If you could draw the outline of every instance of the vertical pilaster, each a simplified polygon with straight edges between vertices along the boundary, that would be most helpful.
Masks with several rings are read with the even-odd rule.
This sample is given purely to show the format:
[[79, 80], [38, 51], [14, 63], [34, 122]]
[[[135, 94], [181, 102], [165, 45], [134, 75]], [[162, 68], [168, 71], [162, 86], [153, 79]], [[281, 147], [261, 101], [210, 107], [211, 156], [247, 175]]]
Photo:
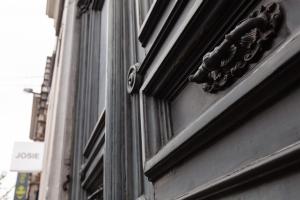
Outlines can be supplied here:
[[123, 0], [110, 0], [108, 3], [108, 33], [107, 78], [106, 121], [105, 147], [104, 178], [104, 199], [109, 200], [121, 200], [126, 199], [125, 164], [124, 140], [125, 136], [124, 133], [125, 125], [123, 101], [127, 91], [123, 89], [123, 85], [125, 82], [125, 71], [122, 52], [124, 47], [122, 42], [123, 38], [123, 9], [122, 11]]
[[138, 33], [140, 25], [140, 20], [145, 16], [145, 11], [150, 5], [150, 1], [122, 0], [110, 0], [108, 3], [108, 27], [107, 76], [106, 113], [106, 126], [105, 145], [106, 143], [104, 169], [105, 167], [104, 178], [104, 199], [109, 200], [119, 200], [136, 199], [144, 193], [144, 177], [142, 169], [141, 140], [141, 133], [139, 109], [139, 98], [138, 93], [130, 96], [127, 92], [127, 75], [129, 67], [137, 62], [141, 62], [145, 55], [145, 51], [141, 47], [138, 41]]

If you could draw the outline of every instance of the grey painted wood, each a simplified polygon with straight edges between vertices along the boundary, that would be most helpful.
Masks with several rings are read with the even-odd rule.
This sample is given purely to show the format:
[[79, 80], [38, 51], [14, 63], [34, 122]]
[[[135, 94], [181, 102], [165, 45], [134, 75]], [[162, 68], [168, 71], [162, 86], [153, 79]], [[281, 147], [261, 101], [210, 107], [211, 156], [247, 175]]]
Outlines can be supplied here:
[[136, 14], [136, 19], [138, 27], [138, 30], [140, 30], [140, 28], [142, 25], [152, 4], [154, 0], [146, 0], [142, 1], [136, 0], [135, 2], [136, 12], [137, 16]]
[[160, 22], [161, 16], [165, 11], [170, 1], [170, 0], [161, 1], [157, 1], [157, 0], [153, 2], [141, 26], [141, 28], [139, 34], [139, 40], [141, 41], [142, 45], [142, 46], [146, 46], [147, 42], [148, 42], [149, 38], [152, 34], [152, 32], [155, 28]]
[[[116, 0], [105, 1], [101, 13], [83, 13], [81, 17], [82, 29], [80, 62], [78, 82], [78, 95], [74, 152], [72, 197], [83, 200], [103, 193], [106, 200], [144, 199], [148, 200], [187, 199], [234, 199], [238, 198], [255, 199], [286, 197], [293, 199], [298, 195], [295, 187], [283, 188], [284, 184], [295, 184], [299, 182], [298, 169], [293, 169], [294, 179], [288, 173], [289, 167], [298, 164], [299, 150], [299, 126], [297, 122], [300, 112], [297, 106], [300, 96], [299, 85], [294, 84], [299, 80], [299, 51], [300, 47], [299, 26], [297, 10], [300, 5], [296, 0], [281, 1], [285, 13], [285, 21], [272, 47], [259, 62], [252, 65], [250, 72], [227, 90], [216, 95], [203, 93], [199, 85], [194, 85], [187, 82], [188, 75], [195, 70], [200, 63], [204, 54], [218, 44], [231, 29], [252, 10], [260, 6], [261, 2], [253, 0], [249, 1], [226, 0], [218, 1], [204, 1], [196, 0], [163, 2], [164, 6], [154, 8], [160, 1]], [[141, 63], [140, 72], [143, 77], [143, 83], [139, 93], [128, 95], [126, 89], [128, 68], [135, 63]], [[105, 109], [105, 124], [99, 119]], [[138, 33], [145, 48], [138, 42]], [[278, 170], [283, 175], [277, 179]], [[153, 9], [147, 14], [152, 2]], [[255, 193], [256, 189], [262, 193]]]
[[[227, 174], [231, 174], [232, 171], [240, 171], [250, 165], [250, 163], [259, 163], [261, 158], [271, 155], [275, 152], [285, 148], [285, 147], [298, 142], [300, 137], [299, 130], [298, 116], [300, 115], [300, 110], [296, 108], [299, 101], [300, 95], [299, 84], [297, 84], [297, 88], [287, 94], [283, 93], [281, 98], [275, 103], [268, 103], [238, 124], [224, 132], [223, 135], [216, 138], [201, 148], [191, 156], [185, 159], [176, 167], [172, 169], [164, 176], [155, 182], [156, 194], [159, 199], [171, 199], [182, 195], [189, 192], [198, 187], [205, 186], [215, 180]], [[275, 169], [275, 166], [279, 167], [281, 165], [277, 164], [264, 169], [259, 173], [268, 173]], [[281, 161], [282, 165], [292, 163], [297, 160], [294, 158], [288, 161]], [[253, 174], [247, 178], [249, 179], [254, 178]], [[218, 190], [210, 190], [211, 194]], [[233, 118], [240, 118], [238, 114]], [[242, 178], [246, 181], [246, 177]]]
[[[272, 47], [263, 57], [262, 61], [250, 66], [253, 70], [226, 91], [218, 95], [210, 96], [202, 92], [196, 93], [200, 88], [196, 86], [186, 86], [187, 75], [199, 64], [204, 53], [219, 43], [226, 33], [250, 12], [262, 4], [256, 1], [219, 1], [217, 5], [211, 1], [191, 1], [177, 13], [180, 13], [173, 26], [160, 38], [157, 30], [151, 30], [148, 36], [152, 45], [156, 41], [157, 45], [148, 47], [154, 51], [148, 51], [140, 69], [144, 78], [140, 93], [142, 137], [144, 159], [145, 163], [144, 169], [147, 176], [155, 185], [155, 199], [173, 199], [181, 196], [193, 188], [212, 180], [216, 175], [223, 176], [229, 168], [233, 169], [240, 163], [235, 163], [235, 159], [243, 162], [243, 152], [236, 152], [235, 158], [230, 157], [229, 152], [223, 161], [209, 160], [214, 158], [214, 155], [223, 156], [223, 153], [231, 151], [229, 147], [243, 143], [249, 152], [255, 151], [255, 145], [247, 140], [254, 136], [250, 135], [251, 129], [250, 125], [245, 126], [244, 132], [239, 134], [234, 142], [223, 143], [218, 152], [215, 152], [214, 146], [205, 151], [205, 156], [197, 150], [207, 147], [217, 134], [225, 133], [231, 127], [237, 126], [241, 121], [251, 114], [258, 113], [258, 109], [267, 102], [274, 102], [274, 98], [290, 88], [299, 78], [295, 63], [287, 67], [288, 63], [299, 62], [296, 58], [300, 49], [297, 30], [299, 26], [295, 20], [295, 8], [300, 6], [296, 1], [290, 1], [282, 1], [282, 8], [291, 12], [285, 13], [285, 22]], [[272, 129], [272, 120], [276, 120], [275, 110], [269, 118], [265, 116], [260, 118], [262, 130], [255, 130], [260, 137], [252, 140], [261, 148], [251, 159], [258, 159], [298, 140], [298, 133], [289, 132], [288, 143], [280, 132], [275, 132], [285, 127], [279, 123], [285, 121], [279, 117], [275, 128]], [[163, 29], [167, 23], [162, 21], [171, 15], [170, 7], [165, 9], [164, 14], [160, 22], [162, 26], [153, 26], [152, 29]], [[296, 126], [296, 120], [299, 113], [295, 109], [295, 113], [285, 120], [291, 122], [290, 126]], [[293, 108], [298, 100], [291, 98], [289, 103], [283, 101], [281, 106], [289, 106]], [[171, 116], [164, 111], [166, 106], [162, 109], [162, 105], [170, 105]], [[268, 143], [263, 139], [269, 133], [269, 142], [273, 145], [266, 147]], [[168, 134], [167, 124], [171, 124], [173, 130]], [[283, 109], [278, 116], [284, 116]], [[226, 169], [226, 162], [232, 165]], [[244, 134], [245, 139], [237, 138]], [[198, 170], [204, 173], [197, 174]], [[270, 128], [269, 132], [263, 132]]]
[[[149, 161], [149, 166], [146, 166], [146, 170], [150, 168], [161, 161], [164, 156], [168, 157], [172, 151], [180, 152], [178, 150], [183, 141], [188, 141], [193, 134], [199, 133], [199, 136], [203, 136], [203, 133], [206, 132], [205, 126], [212, 120], [212, 122], [217, 120], [214, 118], [218, 116], [229, 107], [229, 105], [237, 106], [236, 101], [245, 95], [255, 87], [256, 87], [261, 83], [281, 66], [286, 66], [285, 63], [294, 56], [297, 57], [297, 49], [299, 49], [298, 43], [296, 39], [298, 38], [298, 33], [292, 37], [285, 43], [283, 45], [284, 48], [280, 48], [281, 52], [277, 51], [273, 58], [267, 60], [260, 65], [265, 67], [260, 67], [250, 76], [237, 86], [227, 95], [220, 101], [219, 101], [205, 113], [205, 115], [201, 116], [191, 125], [175, 138], [168, 143], [164, 149], [159, 152], [158, 156]], [[271, 95], [265, 95], [263, 99], [262, 97], [259, 102], [255, 102], [254, 106], [251, 110], [255, 107], [262, 103], [264, 98], [266, 99], [271, 97]], [[233, 119], [230, 121], [225, 123], [223, 127], [219, 127], [225, 129], [230, 123], [235, 124]], [[250, 109], [249, 101], [243, 109]], [[243, 113], [238, 109], [240, 117]], [[278, 90], [272, 92], [280, 92], [279, 87]], [[199, 132], [203, 128], [204, 132]], [[190, 150], [192, 145], [188, 145]], [[189, 141], [198, 141], [193, 139]], [[221, 108], [220, 112], [216, 111]], [[174, 156], [179, 159], [178, 155]], [[274, 87], [271, 83], [270, 87]], [[281, 83], [281, 87], [285, 86]], [[291, 81], [293, 80], [289, 78], [290, 82]], [[286, 54], [286, 57], [282, 56]], [[288, 81], [284, 82], [288, 84]], [[297, 76], [292, 78], [297, 78]], [[293, 82], [289, 83], [292, 84]]]
[[153, 199], [152, 185], [144, 179], [142, 168], [141, 141], [141, 137], [139, 107], [139, 99], [138, 95], [131, 96], [127, 94], [126, 85], [127, 87], [127, 71], [130, 66], [140, 61], [146, 55], [138, 42], [137, 37], [139, 27], [137, 19], [143, 14], [137, 8], [148, 1], [139, 1], [137, 6], [137, 1], [133, 0], [114, 0], [109, 2], [109, 8], [108, 12], [109, 20], [108, 33], [107, 88], [107, 96], [106, 103], [107, 109], [106, 140], [105, 163], [105, 172], [104, 193], [105, 199], [136, 199], [144, 194], [147, 196], [147, 199]]
[[259, 182], [255, 185], [249, 185], [238, 190], [233, 191], [230, 193], [223, 194], [217, 197], [213, 197], [213, 199], [218, 200], [228, 200], [243, 199], [247, 200], [254, 199], [268, 199], [277, 200], [286, 199], [295, 200], [299, 199], [299, 187], [298, 187], [300, 179], [300, 175], [298, 166], [293, 168], [287, 169], [284, 175], [280, 173], [276, 174], [273, 178], [270, 178], [262, 182]]
[[179, 197], [178, 200], [199, 199], [207, 199], [208, 197], [212, 197], [216, 195], [220, 196], [226, 191], [233, 191], [239, 187], [254, 182], [258, 183], [262, 183], [266, 182], [266, 177], [270, 179], [275, 178], [279, 174], [285, 171], [289, 170], [293, 167], [298, 169], [297, 165], [299, 165], [299, 142], [297, 142], [284, 148], [260, 159], [248, 164], [241, 168], [238, 168], [230, 173], [225, 174], [218, 178], [206, 183]]
[[[83, 116], [83, 95], [79, 95], [83, 93], [84, 89], [84, 80], [83, 78], [85, 73], [85, 69], [86, 68], [82, 67], [84, 63], [84, 58], [83, 56], [85, 52], [79, 51], [78, 68], [77, 80], [78, 84], [76, 93], [76, 111], [75, 116], [76, 114], [74, 132], [74, 138], [73, 143], [74, 141], [73, 150], [73, 162], [72, 166], [73, 166], [72, 174], [71, 197], [73, 199], [84, 199], [84, 193], [82, 189], [81, 188], [80, 179], [80, 175], [78, 172], [80, 171], [82, 162], [82, 155], [81, 153], [83, 149], [83, 140], [84, 134], [82, 134], [83, 130], [83, 124], [77, 122], [83, 121], [84, 117]], [[85, 30], [85, 24], [87, 23], [81, 23], [80, 34], [80, 47], [78, 48], [82, 49], [85, 45]], [[84, 15], [81, 21], [82, 22], [86, 19], [85, 18]]]
[[126, 94], [123, 83], [125, 82], [126, 66], [124, 65], [123, 54], [124, 43], [123, 42], [123, 25], [122, 27], [124, 16], [124, 1], [117, 0], [113, 0], [108, 2], [108, 24], [111, 24], [108, 28], [108, 49], [107, 72], [107, 91], [106, 110], [107, 112], [106, 135], [105, 139], [106, 143], [105, 152], [106, 152], [104, 164], [104, 199], [109, 199], [113, 200], [122, 199], [126, 199], [126, 188], [125, 153], [125, 142], [126, 120], [123, 105], [127, 105], [126, 97], [125, 99]]
[[[144, 181], [144, 177], [142, 169], [141, 146], [139, 119], [139, 100], [138, 96], [132, 98], [127, 95], [124, 86], [126, 82], [127, 68], [142, 59], [145, 54], [137, 40], [138, 26], [138, 18], [145, 14], [145, 10], [140, 10], [139, 6], [146, 10], [150, 1], [140, 2], [138, 6], [135, 1], [114, 2], [116, 7], [112, 8], [112, 3], [105, 0], [101, 12], [92, 9], [92, 7], [80, 13], [79, 20], [81, 23], [81, 43], [79, 59], [78, 85], [77, 98], [76, 119], [73, 171], [72, 199], [82, 199], [92, 198], [96, 193], [99, 199], [102, 193], [97, 192], [103, 189], [103, 184], [101, 180], [102, 161], [104, 157], [104, 163], [105, 177], [110, 175], [111, 187], [108, 182], [104, 187], [104, 196], [108, 190], [110, 196], [108, 199], [134, 199], [139, 197], [149, 190]], [[113, 63], [106, 57], [109, 51], [106, 47], [111, 48], [115, 51]], [[112, 13], [116, 14], [113, 20], [117, 20], [114, 26], [107, 26], [107, 19], [108, 17], [112, 17]], [[106, 77], [106, 67], [108, 67], [108, 73], [113, 67], [118, 73], [113, 77]], [[117, 32], [109, 36], [114, 36], [114, 42], [110, 43], [108, 39], [107, 31], [113, 30]], [[102, 123], [106, 107], [108, 105], [108, 125]], [[108, 93], [111, 92], [113, 96], [107, 95], [110, 100], [115, 99], [113, 107], [110, 107], [105, 98]], [[103, 138], [104, 134], [108, 144], [103, 148], [104, 142]], [[123, 185], [125, 190], [120, 190], [119, 185]], [[129, 51], [125, 51], [124, 47], [128, 47]], [[108, 162], [113, 162], [113, 168]], [[109, 174], [108, 170], [112, 170], [112, 174]], [[114, 45], [121, 47], [118, 50]], [[84, 4], [89, 2], [81, 1]], [[106, 31], [106, 26], [110, 29]], [[109, 89], [110, 85], [114, 89]], [[111, 140], [107, 138], [115, 137]], [[110, 187], [115, 189], [110, 191]], [[115, 119], [121, 124], [116, 123]], [[93, 2], [89, 6], [93, 6]], [[113, 147], [113, 151], [109, 150]], [[113, 9], [118, 9], [113, 12]], [[97, 184], [100, 188], [96, 187]]]
[[99, 6], [104, 10], [100, 11], [90, 6], [87, 11], [82, 13], [78, 19], [81, 25], [80, 46], [77, 85], [78, 88], [76, 102], [77, 106], [76, 108], [75, 133], [73, 161], [72, 192], [72, 199], [78, 199], [82, 200], [97, 196], [97, 199], [102, 199], [103, 177], [103, 165], [105, 125], [105, 83], [106, 59], [105, 55], [106, 33], [106, 23], [102, 23], [107, 19], [106, 12], [106, 4]]
[[[206, 2], [203, 6], [201, 1], [194, 2], [196, 3], [191, 2], [187, 5], [182, 14], [178, 19], [181, 23], [177, 24], [177, 29], [175, 29], [173, 25], [168, 28], [172, 30], [167, 33], [171, 36], [160, 43], [160, 49], [152, 53], [148, 53], [141, 67], [141, 71], [147, 70], [147, 73], [145, 73], [144, 82], [140, 91], [147, 96], [154, 96], [161, 101], [161, 98], [168, 100], [175, 93], [180, 90], [178, 87], [182, 87], [182, 84], [186, 82], [187, 72], [192, 65], [185, 63], [179, 64], [185, 60], [182, 55], [185, 54], [190, 58], [186, 58], [187, 63], [193, 59], [197, 60], [197, 58], [191, 58], [192, 54], [196, 53], [195, 48], [196, 42], [192, 39], [197, 37], [202, 43], [205, 39], [205, 34], [209, 40], [209, 34], [203, 30], [211, 23], [216, 23], [220, 16], [211, 14], [211, 16], [207, 19], [199, 13], [206, 12], [212, 8], [211, 4]], [[157, 124], [155, 126], [155, 121], [151, 121], [151, 119], [158, 119], [159, 115], [145, 120], [145, 125], [142, 129], [145, 135], [149, 135], [149, 139], [156, 142], [149, 142], [145, 141], [144, 144], [150, 146], [145, 148], [146, 157], [150, 157], [161, 148], [160, 135], [162, 134], [154, 130], [161, 125]], [[220, 13], [221, 12], [229, 19], [234, 16], [231, 8], [236, 5], [232, 2], [228, 5], [227, 9], [223, 9], [226, 2], [222, 2], [212, 11]], [[142, 114], [144, 118], [147, 115], [152, 115], [150, 111], [147, 110], [147, 98], [143, 98], [145, 114]], [[186, 48], [181, 48], [185, 45], [192, 50], [188, 53], [185, 53]], [[149, 56], [152, 56], [157, 55], [151, 62], [147, 61]], [[153, 105], [151, 97], [149, 100], [149, 105]], [[195, 37], [187, 36], [188, 31]], [[194, 24], [194, 26], [189, 23], [190, 19]], [[216, 32], [220, 35], [221, 29]], [[147, 149], [149, 149], [149, 155], [147, 155]], [[196, 23], [203, 24], [203, 27]], [[219, 25], [224, 26], [224, 22]], [[197, 16], [198, 21], [194, 19]], [[202, 48], [198, 50], [203, 51], [203, 48]], [[202, 53], [198, 53], [199, 56]], [[148, 137], [145, 137], [146, 141]]]

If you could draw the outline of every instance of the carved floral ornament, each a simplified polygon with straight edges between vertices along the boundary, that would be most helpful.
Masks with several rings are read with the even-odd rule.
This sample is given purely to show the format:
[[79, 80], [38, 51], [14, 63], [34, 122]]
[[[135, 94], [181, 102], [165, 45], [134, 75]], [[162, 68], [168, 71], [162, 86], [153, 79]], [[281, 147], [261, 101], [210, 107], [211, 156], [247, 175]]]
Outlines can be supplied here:
[[194, 74], [189, 76], [189, 80], [203, 85], [204, 92], [215, 93], [226, 88], [236, 81], [240, 77], [245, 74], [249, 67], [249, 64], [258, 60], [266, 50], [275, 36], [281, 22], [282, 16], [280, 5], [279, 3], [270, 3], [261, 7], [253, 12], [230, 32], [219, 46], [215, 47], [213, 51], [204, 55], [202, 63]]

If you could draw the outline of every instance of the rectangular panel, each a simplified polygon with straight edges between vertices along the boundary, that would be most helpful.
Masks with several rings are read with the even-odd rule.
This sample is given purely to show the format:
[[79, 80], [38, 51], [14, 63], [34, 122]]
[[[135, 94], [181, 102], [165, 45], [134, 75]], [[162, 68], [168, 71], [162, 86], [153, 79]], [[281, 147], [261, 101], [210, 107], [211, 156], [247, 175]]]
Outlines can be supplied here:
[[249, 185], [249, 187], [240, 188], [240, 189], [234, 192], [225, 194], [221, 194], [220, 196], [212, 197], [216, 200], [232, 200], [241, 199], [245, 200], [262, 199], [283, 200], [281, 199], [297, 200], [300, 195], [299, 189], [300, 175], [299, 169], [297, 166], [292, 168], [288, 168], [285, 173], [278, 173], [267, 179], [263, 181], [256, 182], [255, 184]]
[[[184, 18], [190, 21], [183, 20], [179, 27], [186, 25], [180, 35], [176, 34], [167, 36], [175, 40], [164, 40], [170, 44], [166, 46], [162, 45], [164, 53], [156, 56], [147, 68], [142, 68], [140, 73], [147, 69], [140, 91], [141, 97], [141, 113], [143, 118], [142, 129], [144, 137], [145, 173], [150, 180], [154, 181], [174, 167], [177, 163], [224, 131], [237, 123], [265, 102], [276, 95], [298, 79], [296, 75], [277, 86], [279, 80], [289, 77], [289, 70], [293, 71], [295, 66], [291, 64], [286, 67], [287, 63], [296, 62], [300, 44], [298, 28], [300, 24], [294, 21], [295, 9], [300, 4], [296, 1], [292, 0], [278, 3], [267, 1], [258, 4], [254, 1], [240, 2], [220, 1], [218, 5], [213, 7], [209, 1], [185, 7], [190, 9]], [[242, 74], [230, 77], [232, 82], [223, 87], [222, 82], [218, 83], [219, 90], [210, 92], [202, 91], [203, 84], [188, 83], [187, 79], [194, 69], [201, 64], [203, 56], [218, 46], [222, 48], [230, 43], [229, 36], [224, 39], [226, 33], [230, 33], [237, 41], [229, 46], [230, 51], [224, 54], [220, 63], [232, 62], [235, 66], [242, 67], [246, 66]], [[252, 21], [264, 19], [252, 17], [252, 11], [261, 12], [259, 16], [264, 15], [264, 8], [269, 9], [272, 16], [280, 16], [275, 19], [274, 30], [266, 25], [272, 31], [276, 31], [271, 40], [266, 42], [265, 46], [259, 46], [253, 50], [243, 50], [237, 53], [235, 52], [239, 45], [249, 42], [252, 37], [257, 38], [264, 37], [256, 32], [256, 22], [251, 25]], [[225, 59], [232, 59], [229, 54], [233, 54], [237, 60], [240, 53], [247, 64], [243, 65], [235, 60], [229, 62]], [[244, 23], [239, 24], [243, 19], [247, 19]], [[275, 84], [278, 90], [272, 90]], [[231, 118], [235, 115], [239, 115], [239, 118]], [[287, 9], [292, 12], [283, 13]], [[210, 74], [210, 78], [218, 75]], [[248, 59], [255, 59], [251, 63]], [[235, 69], [234, 73], [241, 72]], [[274, 23], [265, 21], [261, 23]], [[242, 30], [248, 30], [242, 34]], [[243, 39], [237, 39], [238, 35]], [[268, 19], [273, 19], [270, 15]], [[207, 30], [207, 26], [212, 28]], [[258, 95], [260, 98], [257, 103]]]
[[[252, 175], [248, 175], [253, 168], [265, 158], [265, 164], [271, 166], [256, 170], [258, 174], [268, 173], [281, 165], [287, 165], [297, 161], [294, 157], [299, 157], [300, 124], [298, 123], [300, 114], [300, 110], [298, 103], [300, 100], [300, 86], [299, 82], [292, 91], [283, 92], [281, 97], [277, 97], [277, 103], [266, 103], [248, 117], [242, 120], [233, 127], [223, 132], [222, 134], [206, 144], [201, 146], [193, 155], [186, 158], [180, 163], [155, 182], [156, 196], [159, 199], [176, 199], [183, 195], [188, 196], [195, 190], [200, 189], [196, 192], [201, 193], [201, 197], [230, 186], [234, 184], [238, 184], [255, 177], [255, 171]], [[278, 153], [290, 149], [287, 154], [282, 155], [282, 159], [288, 159], [284, 161], [280, 161], [276, 164], [272, 164], [273, 160], [272, 157], [277, 158]], [[241, 178], [236, 177], [234, 180], [225, 180], [239, 171]], [[235, 120], [240, 117], [238, 113], [230, 117]], [[250, 171], [242, 171], [248, 167]], [[213, 130], [207, 134], [214, 134]], [[288, 153], [295, 153], [293, 157]], [[189, 197], [188, 199], [194, 199]]]

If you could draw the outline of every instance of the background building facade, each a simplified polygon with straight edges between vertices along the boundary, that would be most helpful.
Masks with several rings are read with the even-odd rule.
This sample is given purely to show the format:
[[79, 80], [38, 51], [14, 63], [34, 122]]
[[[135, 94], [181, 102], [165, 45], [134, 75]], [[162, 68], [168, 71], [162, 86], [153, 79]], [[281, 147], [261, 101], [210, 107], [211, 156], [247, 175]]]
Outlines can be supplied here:
[[[33, 92], [30, 88], [24, 90], [33, 94], [32, 114], [31, 119], [30, 131], [29, 138], [34, 141], [40, 142], [44, 142], [45, 138], [46, 125], [48, 109], [48, 101], [49, 93], [51, 89], [52, 78], [53, 74], [53, 69], [55, 54], [51, 57], [47, 57], [43, 81], [41, 87], [41, 92], [37, 93]], [[34, 172], [30, 173], [19, 173], [18, 177], [22, 174], [28, 176], [27, 181], [26, 193], [24, 199], [33, 200], [37, 200], [39, 197], [40, 182], [41, 174], [40, 172]], [[19, 178], [17, 178], [17, 183], [18, 185]], [[15, 194], [16, 200], [17, 198]]]

